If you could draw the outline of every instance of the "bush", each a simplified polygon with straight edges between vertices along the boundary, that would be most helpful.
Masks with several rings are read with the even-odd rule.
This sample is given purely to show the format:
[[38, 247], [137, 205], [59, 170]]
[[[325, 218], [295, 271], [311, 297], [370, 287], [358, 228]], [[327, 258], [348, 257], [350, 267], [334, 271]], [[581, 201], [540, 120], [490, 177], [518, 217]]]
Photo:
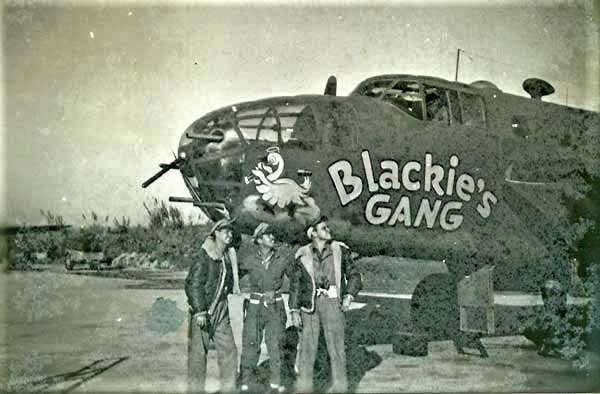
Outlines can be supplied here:
[[149, 217], [149, 226], [153, 229], [168, 227], [182, 228], [185, 224], [183, 216], [180, 210], [176, 207], [171, 205], [168, 207], [164, 201], [160, 201], [156, 198], [154, 198], [150, 206], [146, 202], [142, 203], [147, 212]]
[[20, 231], [8, 238], [8, 270], [29, 270], [34, 268], [34, 265], [40, 261], [39, 256], [45, 256], [48, 262], [62, 262], [66, 255], [65, 243], [67, 236], [67, 230], [50, 232], [32, 232]]
[[49, 211], [40, 210], [40, 212], [44, 218], [45, 218], [48, 225], [53, 225], [62, 226], [64, 225], [64, 221], [62, 216], [60, 215], [56, 215]]
[[86, 252], [99, 252], [103, 251], [102, 241], [105, 230], [102, 227], [96, 226], [95, 227], [83, 228], [71, 235], [65, 242], [66, 248]]
[[[112, 227], [108, 216], [102, 218], [94, 211], [87, 214], [82, 214], [85, 224], [79, 228], [69, 228], [61, 231], [45, 232], [32, 232], [22, 231], [9, 238], [8, 245], [8, 269], [21, 270], [31, 269], [39, 260], [37, 256], [47, 256], [46, 263], [63, 264], [68, 248], [84, 252], [104, 252], [107, 259], [115, 259], [120, 256], [127, 256], [120, 259], [128, 263], [117, 263], [130, 267], [165, 269], [187, 269], [199, 251], [200, 245], [208, 233], [208, 227], [192, 225], [192, 217], [187, 224], [181, 212], [177, 207], [169, 206], [155, 198], [150, 204], [143, 203], [149, 217], [149, 226], [132, 226], [128, 217], [113, 218]], [[49, 225], [64, 224], [61, 216], [41, 210]]]

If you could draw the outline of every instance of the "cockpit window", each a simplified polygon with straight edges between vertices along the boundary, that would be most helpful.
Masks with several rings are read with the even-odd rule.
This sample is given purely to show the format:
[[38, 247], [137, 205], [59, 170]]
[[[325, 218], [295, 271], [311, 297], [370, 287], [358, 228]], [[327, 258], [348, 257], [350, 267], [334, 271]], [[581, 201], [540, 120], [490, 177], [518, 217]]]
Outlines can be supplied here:
[[483, 101], [481, 97], [476, 95], [463, 92], [461, 92], [460, 95], [462, 111], [462, 119], [464, 124], [468, 126], [472, 126], [477, 127], [484, 128], [486, 127], [486, 123], [484, 105]]
[[211, 201], [215, 199], [215, 195], [222, 195], [216, 191], [217, 186], [207, 186], [201, 191], [196, 189], [200, 180], [205, 182], [208, 180], [231, 181], [235, 182], [239, 180], [241, 175], [241, 165], [243, 158], [242, 141], [236, 128], [232, 111], [220, 111], [209, 118], [200, 119], [190, 126], [183, 135], [179, 148], [179, 157], [187, 159], [185, 166], [181, 169], [188, 187], [200, 194], [197, 198], [204, 199]]
[[424, 84], [423, 89], [425, 94], [426, 110], [426, 119], [445, 124], [454, 124], [461, 123], [468, 126], [486, 128], [485, 108], [483, 100], [480, 96], [462, 91], [459, 92], [455, 90]]
[[295, 125], [305, 105], [292, 105], [288, 103], [282, 103], [276, 105], [240, 110], [236, 114], [239, 129], [244, 138], [247, 142], [258, 141], [265, 141], [280, 144], [285, 143], [292, 137]]
[[386, 90], [382, 98], [382, 100], [391, 104], [418, 119], [423, 119], [423, 97], [419, 90], [419, 83], [411, 81], [399, 81], [391, 88]]
[[371, 83], [366, 84], [358, 89], [354, 94], [364, 96], [370, 97], [377, 98], [381, 97], [386, 89], [392, 84], [392, 80], [379, 80]]
[[356, 95], [369, 97], [387, 102], [395, 107], [416, 118], [422, 120], [424, 119], [424, 100], [422, 92], [420, 90], [419, 82], [407, 80], [389, 79], [379, 79], [372, 81], [367, 81], [359, 85], [351, 94], [352, 96]]
[[[184, 152], [185, 157], [190, 158], [198, 158], [210, 156], [221, 156], [229, 152], [241, 149], [242, 142], [239, 135], [236, 131], [234, 122], [230, 113], [222, 113], [207, 121], [197, 121], [184, 133], [180, 142], [180, 151]], [[197, 140], [200, 143], [192, 143]]]
[[428, 85], [424, 85], [424, 91], [425, 95], [427, 119], [444, 124], [450, 124], [451, 112], [448, 91], [445, 89]]

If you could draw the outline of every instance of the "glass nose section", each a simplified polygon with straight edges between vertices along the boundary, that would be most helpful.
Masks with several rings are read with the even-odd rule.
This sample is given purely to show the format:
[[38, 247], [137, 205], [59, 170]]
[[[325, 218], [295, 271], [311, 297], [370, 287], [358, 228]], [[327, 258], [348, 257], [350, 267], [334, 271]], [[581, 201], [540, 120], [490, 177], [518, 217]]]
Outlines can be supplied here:
[[244, 160], [243, 143], [239, 134], [235, 129], [233, 123], [218, 117], [207, 122], [200, 120], [191, 125], [182, 136], [179, 147], [179, 157], [183, 159], [185, 163], [181, 169], [184, 181], [194, 200], [213, 221], [222, 218], [222, 208], [231, 206], [239, 194], [242, 180], [242, 167]]
[[[245, 152], [251, 146], [255, 145], [261, 150], [269, 146], [281, 146], [288, 143], [298, 145], [302, 143], [311, 144], [316, 130], [313, 114], [306, 103], [297, 101], [291, 102], [286, 98], [245, 103], [213, 112], [197, 120], [184, 133], [179, 144], [179, 158], [184, 160], [181, 171], [195, 203], [204, 208], [210, 204], [219, 204], [228, 206], [239, 206], [242, 198], [242, 191], [247, 190], [245, 178], [249, 176], [250, 169], [246, 168], [244, 173]], [[211, 211], [205, 209], [206, 213], [212, 218]]]

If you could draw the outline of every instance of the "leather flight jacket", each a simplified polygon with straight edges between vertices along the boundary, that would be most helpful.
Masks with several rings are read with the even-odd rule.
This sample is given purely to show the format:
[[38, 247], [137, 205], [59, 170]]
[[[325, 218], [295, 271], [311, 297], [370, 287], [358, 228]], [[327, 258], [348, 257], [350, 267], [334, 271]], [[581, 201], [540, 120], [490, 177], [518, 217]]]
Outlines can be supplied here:
[[319, 294], [327, 293], [328, 297], [332, 298], [333, 294], [339, 299], [340, 305], [345, 295], [351, 295], [355, 298], [362, 288], [362, 278], [360, 273], [353, 260], [349, 247], [340, 242], [332, 241], [330, 245], [333, 256], [333, 261], [335, 269], [336, 283], [327, 283], [314, 277], [314, 261], [311, 250], [312, 244], [305, 245], [298, 250], [295, 256], [294, 267], [292, 277], [290, 281], [290, 293], [289, 306], [291, 311], [300, 310], [309, 313], [314, 312], [316, 299]]
[[185, 291], [190, 309], [190, 314], [205, 313], [211, 317], [218, 302], [227, 299], [227, 295], [233, 292], [234, 282], [233, 277], [231, 260], [237, 258], [234, 248], [229, 248], [226, 252], [226, 256], [221, 257], [214, 251], [214, 245], [207, 239], [204, 243], [197, 258], [192, 263], [185, 281]]

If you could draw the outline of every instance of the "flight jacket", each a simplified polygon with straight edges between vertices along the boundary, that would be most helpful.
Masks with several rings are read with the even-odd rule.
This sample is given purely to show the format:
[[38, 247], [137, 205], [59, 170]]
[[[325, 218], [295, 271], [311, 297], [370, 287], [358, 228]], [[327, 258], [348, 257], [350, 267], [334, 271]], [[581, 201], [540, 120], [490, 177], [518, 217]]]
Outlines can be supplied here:
[[[291, 311], [296, 311], [301, 310], [308, 313], [314, 312], [315, 308], [315, 301], [317, 292], [316, 283], [314, 272], [312, 249], [312, 242], [298, 249], [295, 255], [294, 268], [291, 275], [290, 284], [290, 293], [289, 306]], [[356, 296], [362, 288], [362, 277], [353, 260], [349, 247], [341, 242], [333, 241], [328, 245], [331, 247], [334, 269], [340, 304], [346, 295]]]
[[198, 313], [212, 315], [217, 304], [220, 300], [227, 299], [227, 295], [234, 292], [235, 283], [234, 278], [238, 277], [237, 266], [237, 255], [233, 247], [228, 248], [223, 259], [220, 257], [216, 249], [216, 245], [213, 239], [209, 238], [204, 241], [198, 257], [193, 261], [185, 281], [185, 291], [192, 315]]
[[292, 256], [285, 250], [281, 247], [276, 247], [266, 270], [262, 262], [262, 257], [258, 251], [241, 262], [239, 267], [240, 277], [247, 275], [248, 279], [248, 291], [259, 293], [270, 292], [285, 293], [289, 293], [289, 282], [293, 265]]

